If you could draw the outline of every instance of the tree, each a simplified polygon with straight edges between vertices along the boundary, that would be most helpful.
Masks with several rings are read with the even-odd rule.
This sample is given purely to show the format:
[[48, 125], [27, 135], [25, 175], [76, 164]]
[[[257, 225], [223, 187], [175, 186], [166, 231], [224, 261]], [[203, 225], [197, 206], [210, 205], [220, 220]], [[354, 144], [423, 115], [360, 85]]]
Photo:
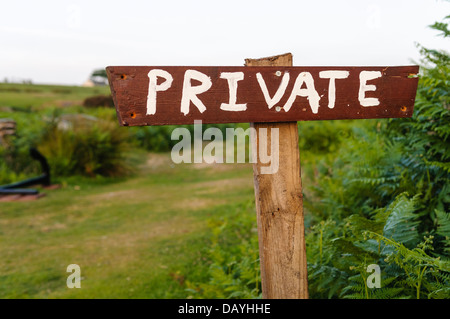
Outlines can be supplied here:
[[97, 69], [93, 71], [90, 77], [90, 80], [96, 85], [108, 85], [108, 80], [107, 76], [106, 69]]

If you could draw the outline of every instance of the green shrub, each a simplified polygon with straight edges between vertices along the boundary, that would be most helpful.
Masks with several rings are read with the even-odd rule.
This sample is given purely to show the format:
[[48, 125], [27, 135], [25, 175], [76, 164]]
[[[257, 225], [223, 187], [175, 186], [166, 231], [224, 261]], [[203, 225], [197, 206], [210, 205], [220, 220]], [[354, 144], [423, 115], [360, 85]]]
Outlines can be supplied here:
[[34, 146], [39, 141], [41, 137], [43, 121], [38, 119], [38, 117], [30, 113], [26, 110], [19, 109], [12, 113], [8, 113], [5, 117], [11, 118], [17, 123], [15, 135], [4, 136], [7, 142], [7, 145], [0, 145], [0, 185], [11, 183], [41, 173], [39, 164], [30, 157], [30, 147]]
[[324, 155], [337, 151], [339, 148], [342, 140], [347, 138], [353, 134], [352, 127], [355, 126], [361, 126], [360, 121], [346, 120], [338, 120], [334, 121], [311, 121], [299, 122], [298, 126], [299, 128], [299, 145], [301, 152], [305, 151], [309, 153]]
[[[420, 200], [419, 195], [409, 199], [406, 194], [401, 194], [386, 208], [381, 208], [375, 211], [371, 219], [355, 214], [337, 222], [330, 219], [315, 226], [310, 229], [307, 236], [308, 269], [310, 294], [312, 298], [423, 298], [450, 298], [450, 292], [442, 288], [450, 285], [450, 261], [444, 259], [433, 251], [433, 235], [422, 237], [417, 230], [418, 217], [415, 211]], [[381, 269], [381, 288], [373, 289], [368, 288], [367, 281], [368, 273], [366, 267], [371, 264], [377, 264]], [[444, 231], [450, 224], [448, 219], [443, 219], [438, 231]]]
[[152, 126], [132, 127], [128, 128], [131, 130], [134, 139], [137, 146], [149, 151], [159, 152], [163, 152], [170, 151], [173, 146], [179, 141], [177, 140], [171, 141], [171, 135], [174, 128], [180, 127], [184, 127], [190, 130], [193, 136], [193, 126], [177, 126], [169, 125], [167, 126]]
[[101, 120], [97, 120], [83, 125], [78, 124], [69, 129], [62, 129], [58, 127], [57, 122], [50, 123], [46, 128], [38, 148], [41, 152], [47, 158], [53, 174], [57, 176], [66, 176], [77, 175], [94, 176], [98, 175], [105, 176], [121, 176], [131, 172], [131, 166], [129, 162], [129, 155], [131, 151], [130, 144], [130, 135], [127, 129], [119, 126], [115, 122]]
[[[313, 214], [312, 223], [316, 225], [308, 230], [307, 243], [310, 294], [312, 298], [450, 298], [450, 264], [449, 260], [450, 244], [450, 171], [448, 161], [450, 157], [450, 115], [449, 104], [450, 88], [447, 77], [450, 70], [450, 59], [447, 53], [422, 48], [424, 59], [430, 65], [422, 67], [414, 113], [411, 119], [380, 120], [378, 125], [355, 130], [351, 138], [341, 142], [341, 149], [332, 157], [328, 157], [320, 163], [318, 183], [314, 195], [321, 201], [307, 203], [308, 208]], [[368, 275], [366, 269], [369, 264], [379, 264], [382, 274], [382, 289], [368, 289], [366, 282]], [[446, 30], [447, 24], [438, 24]]]
[[[137, 146], [149, 151], [160, 152], [170, 151], [173, 146], [177, 144], [180, 140], [172, 140], [171, 136], [174, 129], [179, 128], [187, 128], [191, 134], [191, 137], [194, 138], [194, 125], [166, 125], [164, 126], [152, 126], [130, 127], [130, 129], [136, 142]], [[245, 129], [249, 126], [246, 124], [236, 123], [238, 124], [231, 123], [233, 124], [203, 124], [202, 127], [203, 132], [210, 127], [214, 127], [220, 129], [222, 132], [224, 140], [226, 135], [226, 128], [232, 128], [241, 127]]]

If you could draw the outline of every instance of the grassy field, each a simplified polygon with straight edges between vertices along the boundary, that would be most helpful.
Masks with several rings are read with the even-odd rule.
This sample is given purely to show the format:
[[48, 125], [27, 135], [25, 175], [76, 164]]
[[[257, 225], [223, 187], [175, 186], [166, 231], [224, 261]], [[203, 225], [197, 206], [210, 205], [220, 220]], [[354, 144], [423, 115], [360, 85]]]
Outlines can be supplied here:
[[7, 107], [23, 109], [32, 109], [37, 110], [49, 107], [66, 107], [81, 105], [84, 99], [91, 96], [105, 94], [109, 94], [109, 87], [85, 87], [69, 86], [47, 85], [21, 84], [7, 83], [0, 83], [0, 112]]
[[[53, 182], [62, 185], [58, 190], [40, 190], [47, 195], [37, 201], [21, 202], [0, 202], [0, 294], [0, 298], [188, 298], [190, 293], [186, 291], [185, 280], [202, 281], [207, 274], [198, 271], [204, 263], [203, 248], [209, 244], [211, 229], [207, 226], [210, 219], [235, 213], [238, 206], [253, 200], [253, 178], [250, 164], [231, 164], [211, 165], [199, 164], [173, 165], [169, 153], [153, 153], [140, 150], [136, 154], [138, 166], [132, 176], [117, 178], [69, 176], [53, 178]], [[86, 88], [61, 86], [0, 84], [0, 118], [12, 118], [17, 121], [18, 135], [37, 133], [56, 110], [58, 115], [83, 113], [116, 123], [114, 108], [83, 108], [82, 103], [86, 97], [109, 93], [109, 87]], [[81, 267], [82, 289], [69, 289], [66, 285], [67, 277], [71, 274], [66, 271], [68, 264], [77, 264]]]
[[[189, 295], [184, 289], [183, 282], [189, 274], [198, 275], [193, 269], [202, 261], [201, 248], [207, 244], [207, 221], [215, 214], [229, 215], [235, 205], [253, 199], [252, 172], [249, 164], [193, 165], [173, 165], [168, 154], [150, 154], [146, 163], [141, 166], [139, 176], [118, 180], [99, 180], [78, 179], [66, 183], [62, 189], [43, 192], [48, 195], [34, 202], [12, 202], [0, 204], [0, 298], [185, 298]], [[67, 289], [66, 284], [68, 264], [77, 264], [81, 267], [82, 279], [82, 289]]]

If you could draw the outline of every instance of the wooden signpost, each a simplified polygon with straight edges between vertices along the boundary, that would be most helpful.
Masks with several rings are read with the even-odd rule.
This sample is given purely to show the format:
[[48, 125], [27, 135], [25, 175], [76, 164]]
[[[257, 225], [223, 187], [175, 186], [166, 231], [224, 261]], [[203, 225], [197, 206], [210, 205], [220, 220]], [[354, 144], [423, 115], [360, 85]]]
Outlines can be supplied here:
[[[250, 122], [257, 133], [262, 129], [278, 128], [280, 140], [271, 142], [270, 137], [267, 143], [278, 143], [278, 154], [270, 154], [279, 158], [279, 168], [274, 174], [261, 174], [262, 163], [258, 161], [253, 164], [263, 297], [285, 299], [308, 298], [306, 251], [305, 244], [297, 121], [314, 120], [387, 118], [411, 117], [418, 83], [418, 66], [356, 67], [293, 67], [291, 53], [262, 59], [246, 59], [246, 66], [242, 67], [112, 66], [106, 69], [120, 125], [129, 126], [183, 124], [194, 124], [194, 120], [200, 120], [204, 123], [235, 123]], [[252, 146], [257, 149], [260, 135], [252, 134]]]

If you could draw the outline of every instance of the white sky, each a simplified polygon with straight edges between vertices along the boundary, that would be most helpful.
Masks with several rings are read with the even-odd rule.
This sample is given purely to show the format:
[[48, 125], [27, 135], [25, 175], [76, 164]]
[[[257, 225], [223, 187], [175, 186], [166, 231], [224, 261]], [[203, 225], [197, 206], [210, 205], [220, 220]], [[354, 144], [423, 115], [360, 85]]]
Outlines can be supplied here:
[[295, 66], [350, 66], [405, 65], [412, 64], [411, 59], [418, 60], [419, 55], [414, 43], [418, 42], [430, 48], [450, 50], [450, 41], [445, 40], [427, 26], [450, 14], [450, 2], [442, 0], [381, 0], [377, 1], [349, 0], [270, 0], [238, 0], [182, 0], [136, 1], [131, 0], [85, 1], [40, 0], [36, 1], [0, 1], [0, 82], [5, 78], [30, 79], [35, 83], [71, 84], [80, 85], [88, 78], [92, 70], [112, 65], [151, 65], [155, 66], [180, 65], [209, 65], [242, 66], [245, 58], [257, 58], [289, 52], [293, 53]]

